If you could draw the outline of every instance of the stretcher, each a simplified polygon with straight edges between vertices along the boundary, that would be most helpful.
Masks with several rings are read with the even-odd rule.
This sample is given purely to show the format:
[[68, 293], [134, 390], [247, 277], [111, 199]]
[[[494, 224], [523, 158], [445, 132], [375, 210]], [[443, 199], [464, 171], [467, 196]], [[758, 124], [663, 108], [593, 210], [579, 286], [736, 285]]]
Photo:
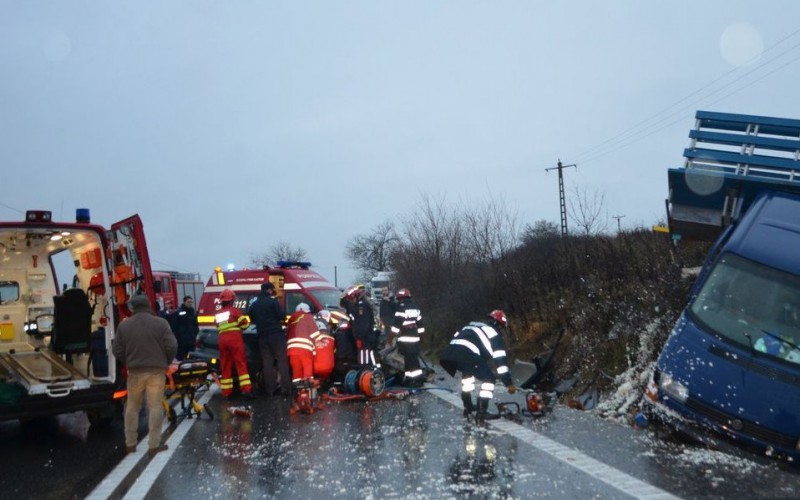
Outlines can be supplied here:
[[[199, 395], [206, 391], [215, 380], [215, 376], [211, 371], [209, 363], [203, 360], [185, 360], [172, 363], [167, 369], [165, 390], [162, 404], [169, 420], [173, 422], [180, 418], [191, 418], [196, 415], [199, 419], [204, 412], [212, 420], [214, 416], [207, 404], [199, 404], [198, 399]], [[178, 411], [176, 407], [180, 407], [180, 414]]]

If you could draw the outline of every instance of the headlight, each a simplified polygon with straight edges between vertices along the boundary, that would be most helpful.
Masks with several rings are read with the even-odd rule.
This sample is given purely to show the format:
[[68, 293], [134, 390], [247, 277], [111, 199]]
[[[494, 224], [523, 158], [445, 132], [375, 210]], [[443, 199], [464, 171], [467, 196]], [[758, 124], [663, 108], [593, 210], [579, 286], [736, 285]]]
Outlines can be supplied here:
[[662, 373], [659, 385], [661, 390], [670, 397], [681, 403], [685, 402], [689, 395], [688, 387], [674, 379], [670, 374]]

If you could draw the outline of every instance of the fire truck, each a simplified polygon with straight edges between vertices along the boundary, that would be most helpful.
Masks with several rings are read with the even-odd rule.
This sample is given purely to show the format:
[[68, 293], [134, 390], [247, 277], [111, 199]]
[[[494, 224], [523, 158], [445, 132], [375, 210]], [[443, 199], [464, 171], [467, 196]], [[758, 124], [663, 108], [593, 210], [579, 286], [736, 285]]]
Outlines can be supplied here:
[[153, 280], [155, 296], [161, 310], [173, 310], [178, 308], [183, 301], [183, 297], [190, 296], [196, 304], [203, 293], [204, 285], [200, 277], [199, 273], [185, 273], [174, 271], [169, 271], [157, 270], [153, 272]]
[[304, 302], [310, 306], [312, 312], [315, 313], [323, 309], [339, 309], [340, 291], [320, 274], [310, 269], [311, 262], [289, 261], [279, 261], [275, 267], [265, 266], [261, 269], [224, 271], [218, 266], [213, 272], [207, 283], [198, 307], [198, 321], [201, 326], [215, 326], [214, 314], [220, 308], [219, 295], [224, 288], [231, 288], [237, 295], [235, 305], [245, 314], [260, 292], [260, 286], [270, 280], [275, 286], [276, 296], [284, 310], [288, 313], [293, 312], [299, 303]]
[[75, 222], [54, 222], [49, 211], [29, 210], [21, 222], [0, 222], [0, 420], [21, 419], [84, 410], [92, 424], [107, 423], [113, 415], [114, 404], [126, 395], [121, 367], [110, 350], [119, 321], [130, 315], [126, 303], [133, 294], [145, 294], [154, 302], [152, 275], [141, 221], [137, 214], [107, 228], [91, 223], [89, 209], [78, 209]]

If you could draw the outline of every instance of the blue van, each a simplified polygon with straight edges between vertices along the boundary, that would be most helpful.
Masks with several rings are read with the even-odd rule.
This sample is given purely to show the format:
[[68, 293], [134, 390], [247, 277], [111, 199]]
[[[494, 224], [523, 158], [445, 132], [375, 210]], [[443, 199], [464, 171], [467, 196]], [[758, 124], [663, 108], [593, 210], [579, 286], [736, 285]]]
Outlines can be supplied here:
[[[734, 213], [729, 221], [715, 220], [720, 232], [691, 292], [689, 302], [667, 340], [658, 359], [645, 401], [652, 416], [705, 443], [718, 446], [730, 441], [759, 450], [768, 455], [800, 464], [800, 196], [796, 189], [781, 189], [796, 181], [794, 170], [777, 184], [764, 175], [748, 178], [740, 173], [727, 173], [719, 165], [712, 173], [737, 199], [727, 200], [725, 206], [735, 203], [747, 209]], [[679, 192], [684, 188], [676, 179], [681, 173], [670, 171], [671, 193]], [[738, 168], [744, 163], [765, 163], [765, 157], [737, 158]], [[713, 140], [731, 142], [733, 134], [715, 132]], [[751, 122], [758, 117], [727, 115], [730, 130], [737, 117]], [[792, 132], [800, 130], [800, 122], [791, 120]], [[737, 140], [745, 144], [753, 139], [740, 135]], [[800, 149], [799, 135], [794, 134], [794, 147]], [[698, 197], [694, 206], [699, 206], [708, 201]], [[680, 228], [682, 222], [671, 219], [670, 224]], [[775, 144], [790, 140], [770, 137]], [[749, 190], [757, 193], [750, 197], [742, 197]], [[707, 204], [702, 210], [711, 211], [715, 207]], [[704, 124], [698, 116], [698, 129]], [[773, 168], [772, 172], [776, 177], [781, 173]]]

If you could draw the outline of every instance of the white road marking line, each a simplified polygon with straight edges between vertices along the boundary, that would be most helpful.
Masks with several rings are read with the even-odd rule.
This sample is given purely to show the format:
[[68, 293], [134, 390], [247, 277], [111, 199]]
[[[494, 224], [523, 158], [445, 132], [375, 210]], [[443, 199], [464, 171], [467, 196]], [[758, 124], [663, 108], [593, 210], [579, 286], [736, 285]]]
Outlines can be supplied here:
[[[124, 498], [127, 499], [144, 498], [163, 468], [191, 427], [199, 418], [188, 419], [184, 418], [166, 442], [170, 447], [165, 451], [158, 454], [153, 458], [144, 471], [135, 482]], [[108, 474], [94, 490], [87, 496], [86, 500], [107, 500], [121, 483], [144, 457], [147, 450], [147, 437], [143, 438], [144, 446], [140, 443], [136, 452], [128, 454], [118, 466]], [[202, 405], [208, 402], [213, 394], [219, 391], [217, 384], [212, 384], [209, 389], [197, 402]], [[162, 434], [171, 424], [166, 418], [162, 427]]]
[[[527, 443], [569, 465], [603, 482], [627, 495], [642, 499], [674, 499], [681, 498], [648, 483], [638, 479], [595, 459], [590, 457], [575, 449], [570, 448], [528, 428], [504, 419], [486, 421], [489, 425]], [[434, 390], [429, 392], [458, 408], [462, 408], [461, 398], [452, 393]]]

